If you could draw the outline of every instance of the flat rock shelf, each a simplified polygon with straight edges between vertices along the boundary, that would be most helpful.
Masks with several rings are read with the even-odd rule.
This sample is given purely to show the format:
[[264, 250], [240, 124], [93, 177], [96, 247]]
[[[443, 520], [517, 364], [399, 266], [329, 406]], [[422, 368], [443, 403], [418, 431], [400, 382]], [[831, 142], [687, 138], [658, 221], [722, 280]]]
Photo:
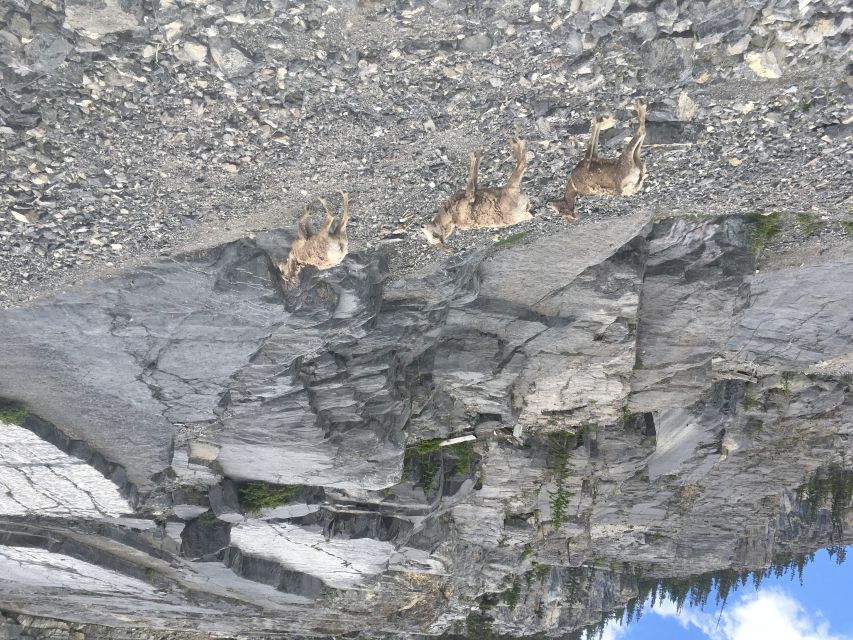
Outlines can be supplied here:
[[[0, 4], [0, 636], [20, 640], [258, 640], [276, 638], [576, 638], [660, 590], [675, 598], [729, 589], [748, 577], [801, 568], [813, 550], [853, 543], [853, 316], [853, 218], [851, 214], [850, 11], [837, 0], [667, 1], [663, 0], [307, 2], [272, 0], [13, 0]], [[455, 232], [445, 253], [427, 245], [420, 228], [464, 182], [470, 150], [485, 150], [479, 184], [498, 186], [510, 172], [509, 137], [526, 140], [528, 167], [522, 185], [535, 217], [512, 228]], [[646, 184], [634, 197], [580, 197], [577, 222], [568, 224], [546, 205], [562, 195], [571, 169], [583, 155], [593, 116], [612, 115], [615, 125], [601, 132], [600, 154], [614, 157], [632, 134], [634, 99], [647, 101]], [[305, 269], [295, 287], [283, 288], [277, 266], [289, 253], [303, 208], [340, 190], [350, 193], [349, 256], [330, 270]]]

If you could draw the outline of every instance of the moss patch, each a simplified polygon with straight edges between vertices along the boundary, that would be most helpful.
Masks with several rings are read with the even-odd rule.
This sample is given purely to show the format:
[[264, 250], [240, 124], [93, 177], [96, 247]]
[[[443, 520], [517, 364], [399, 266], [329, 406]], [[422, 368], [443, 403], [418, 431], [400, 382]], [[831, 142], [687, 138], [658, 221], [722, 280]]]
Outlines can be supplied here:
[[211, 523], [217, 520], [216, 515], [211, 511], [206, 511], [198, 516], [198, 520], [203, 523]]
[[436, 475], [447, 458], [455, 459], [454, 472], [460, 475], [469, 475], [472, 471], [475, 453], [473, 441], [462, 442], [442, 447], [440, 438], [421, 440], [406, 447], [403, 469], [403, 479], [407, 480], [415, 462], [422, 472], [420, 478], [425, 494], [429, 495], [433, 488]]
[[252, 482], [239, 490], [239, 498], [241, 507], [245, 512], [256, 513], [265, 508], [274, 508], [286, 504], [292, 500], [301, 485], [279, 485], [263, 482]]
[[502, 593], [502, 601], [507, 604], [511, 610], [515, 608], [519, 601], [521, 589], [521, 585], [516, 577], [510, 589], [507, 590]]
[[511, 234], [505, 238], [502, 239], [495, 242], [493, 246], [496, 248], [502, 247], [506, 247], [517, 243], [524, 239], [528, 234], [527, 232], [520, 232]]
[[9, 403], [0, 403], [0, 422], [16, 425], [22, 425], [24, 421], [29, 414], [29, 412], [23, 407]]
[[760, 255], [768, 241], [783, 231], [779, 212], [772, 213], [757, 213], [752, 215], [753, 225], [750, 237], [750, 248], [756, 256]]
[[437, 452], [441, 449], [440, 444], [442, 440], [438, 438], [433, 439], [423, 440], [415, 443], [408, 448], [419, 455], [425, 455], [431, 453]]
[[798, 224], [807, 236], [811, 235], [816, 231], [825, 225], [825, 222], [816, 216], [804, 213], [799, 213], [796, 217]]
[[550, 575], [552, 569], [551, 565], [543, 564], [534, 562], [532, 571], [533, 575], [539, 580], [543, 582], [546, 577]]
[[407, 479], [413, 466], [413, 462], [417, 462], [421, 472], [420, 478], [422, 482], [425, 495], [429, 495], [432, 490], [434, 481], [442, 460], [440, 443], [442, 439], [430, 439], [417, 442], [406, 448], [403, 469], [403, 480]]
[[445, 448], [457, 458], [455, 472], [461, 475], [467, 475], [471, 472], [472, 462], [474, 451], [473, 441], [465, 441], [467, 442], [456, 443]]
[[763, 423], [760, 419], [756, 418], [749, 418], [745, 426], [745, 431], [749, 436], [754, 437], [758, 435], [762, 432], [763, 428]]

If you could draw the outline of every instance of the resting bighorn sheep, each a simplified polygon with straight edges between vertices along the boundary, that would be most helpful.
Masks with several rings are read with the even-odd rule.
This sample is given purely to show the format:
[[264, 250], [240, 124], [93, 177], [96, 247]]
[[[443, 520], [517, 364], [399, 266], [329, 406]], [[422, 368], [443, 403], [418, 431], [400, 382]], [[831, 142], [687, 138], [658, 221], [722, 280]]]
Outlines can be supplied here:
[[555, 209], [569, 222], [574, 221], [575, 200], [579, 196], [604, 195], [633, 195], [640, 190], [646, 175], [644, 162], [640, 159], [640, 152], [646, 133], [645, 125], [646, 111], [646, 104], [639, 99], [634, 102], [638, 118], [638, 126], [634, 136], [626, 146], [619, 158], [601, 158], [597, 156], [597, 147], [599, 135], [604, 118], [593, 118], [589, 143], [584, 158], [575, 166], [570, 175], [563, 200], [548, 203]]
[[329, 269], [341, 263], [348, 251], [348, 239], [346, 229], [349, 219], [348, 192], [340, 191], [343, 201], [343, 213], [333, 231], [332, 229], [335, 218], [325, 198], [317, 198], [327, 213], [319, 232], [313, 233], [309, 226], [310, 206], [306, 206], [299, 222], [298, 238], [294, 241], [286, 261], [280, 262], [278, 266], [284, 286], [289, 287], [295, 285], [298, 281], [299, 274], [305, 266], [313, 266], [320, 270]]
[[470, 163], [467, 188], [451, 196], [430, 223], [423, 225], [422, 230], [429, 244], [446, 248], [445, 242], [455, 229], [495, 228], [510, 226], [531, 219], [529, 198], [520, 191], [520, 183], [527, 166], [525, 154], [525, 144], [523, 140], [512, 138], [510, 142], [516, 161], [516, 166], [505, 187], [477, 189], [477, 175], [483, 154], [482, 150], [470, 154]]

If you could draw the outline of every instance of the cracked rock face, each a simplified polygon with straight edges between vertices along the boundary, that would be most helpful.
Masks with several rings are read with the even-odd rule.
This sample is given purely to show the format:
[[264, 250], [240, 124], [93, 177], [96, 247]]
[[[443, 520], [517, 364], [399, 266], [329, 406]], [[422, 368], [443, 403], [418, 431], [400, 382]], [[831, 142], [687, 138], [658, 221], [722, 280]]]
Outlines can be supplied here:
[[[11, 0], [0, 7], [0, 634], [14, 639], [125, 640], [413, 635], [565, 637], [648, 592], [650, 581], [698, 583], [790, 562], [818, 548], [852, 542], [853, 426], [853, 269], [848, 184], [850, 171], [849, 58], [852, 17], [837, 1], [641, 1], [314, 3], [268, 1]], [[487, 149], [479, 183], [500, 184], [508, 134], [526, 138], [529, 164], [523, 183], [536, 217], [511, 229], [456, 232], [446, 256], [426, 247], [418, 229], [463, 182], [468, 151]], [[645, 186], [635, 197], [580, 198], [580, 221], [569, 226], [545, 206], [560, 193], [586, 145], [591, 117], [611, 113], [617, 125], [601, 132], [601, 155], [614, 157], [633, 133], [632, 102], [639, 95], [648, 101]], [[303, 271], [298, 286], [283, 291], [276, 265], [287, 256], [303, 205], [340, 188], [352, 193], [351, 252], [336, 269]]]
[[[120, 637], [128, 626], [216, 637], [258, 633], [442, 633], [484, 623], [479, 603], [495, 603], [485, 620], [494, 632], [558, 634], [594, 623], [644, 589], [642, 580], [684, 578], [715, 571], [761, 569], [781, 556], [850, 541], [851, 504], [820, 501], [802, 487], [838, 472], [851, 453], [850, 320], [847, 313], [853, 262], [839, 261], [755, 272], [759, 217], [676, 218], [654, 223], [639, 214], [572, 227], [552, 236], [460, 253], [416, 275], [395, 277], [384, 253], [354, 253], [330, 271], [305, 270], [297, 288], [282, 291], [274, 265], [286, 254], [292, 234], [272, 232], [184, 255], [0, 314], [0, 334], [9, 365], [0, 370], [4, 399], [30, 412], [4, 432], [7, 462], [0, 543], [19, 568], [0, 591], [6, 625], [64, 624], [88, 637]], [[54, 572], [57, 585], [77, 566], [86, 579], [47, 596], [44, 586]], [[29, 452], [44, 465], [19, 466]]]
[[74, 590], [101, 596], [105, 596], [117, 593], [126, 596], [153, 596], [155, 590], [153, 586], [147, 583], [72, 557], [42, 549], [10, 546], [0, 546], [0, 565], [3, 571], [4, 581], [8, 584], [23, 583], [34, 589], [45, 588]]
[[119, 493], [118, 487], [80, 459], [71, 456], [43, 440], [30, 431], [12, 424], [4, 424], [0, 433], [0, 515], [8, 516], [29, 515], [51, 516], [67, 518], [80, 517], [86, 518], [111, 517], [132, 512], [131, 508]]

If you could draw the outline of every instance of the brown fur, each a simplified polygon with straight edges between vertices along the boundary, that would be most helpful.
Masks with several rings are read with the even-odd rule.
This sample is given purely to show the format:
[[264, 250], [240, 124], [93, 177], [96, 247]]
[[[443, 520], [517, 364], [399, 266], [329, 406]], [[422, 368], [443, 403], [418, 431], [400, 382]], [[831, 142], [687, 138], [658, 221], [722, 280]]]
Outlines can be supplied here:
[[520, 183], [527, 166], [524, 141], [513, 138], [510, 142], [516, 161], [516, 166], [505, 186], [497, 188], [477, 188], [477, 179], [479, 165], [483, 155], [482, 151], [471, 153], [467, 188], [450, 197], [431, 222], [423, 226], [422, 230], [429, 243], [446, 249], [446, 241], [455, 229], [496, 228], [509, 226], [531, 219], [529, 198], [521, 192]]
[[343, 211], [340, 219], [333, 231], [334, 215], [325, 199], [318, 198], [327, 213], [319, 232], [314, 233], [309, 226], [310, 207], [306, 207], [299, 223], [298, 237], [294, 242], [286, 261], [281, 261], [278, 265], [284, 287], [291, 287], [298, 282], [299, 274], [305, 266], [313, 266], [320, 270], [329, 269], [341, 263], [348, 251], [348, 239], [346, 229], [349, 219], [348, 193], [341, 191], [343, 202]]
[[596, 149], [600, 130], [603, 122], [603, 118], [593, 118], [590, 139], [585, 156], [573, 169], [567, 184], [563, 200], [549, 203], [554, 208], [568, 221], [574, 221], [575, 201], [578, 196], [605, 195], [633, 195], [639, 191], [646, 176], [645, 164], [639, 156], [646, 133], [645, 125], [646, 105], [642, 100], [636, 100], [635, 105], [638, 117], [638, 126], [634, 136], [626, 146], [619, 158], [598, 158]]

